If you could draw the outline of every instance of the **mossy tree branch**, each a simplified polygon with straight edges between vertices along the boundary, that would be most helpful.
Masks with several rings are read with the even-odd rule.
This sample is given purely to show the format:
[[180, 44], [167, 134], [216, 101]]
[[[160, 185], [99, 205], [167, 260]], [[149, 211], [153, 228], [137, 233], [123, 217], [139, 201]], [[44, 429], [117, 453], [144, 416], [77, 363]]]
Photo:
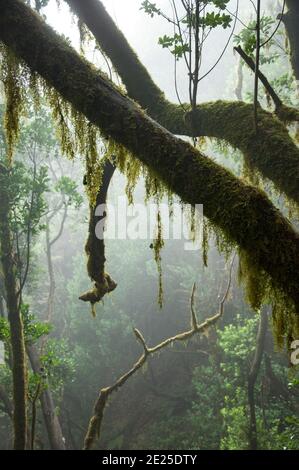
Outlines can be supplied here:
[[[53, 86], [76, 110], [82, 113], [106, 135], [125, 147], [166, 184], [171, 190], [179, 195], [183, 201], [194, 205], [200, 203], [204, 205], [204, 213], [214, 225], [219, 227], [227, 238], [246, 251], [257, 267], [271, 277], [271, 286], [283, 290], [287, 298], [291, 300], [297, 312], [299, 305], [299, 237], [287, 221], [271, 203], [263, 192], [237, 179], [234, 175], [199, 152], [187, 143], [177, 138], [150, 118], [135, 103], [125, 96], [78, 54], [20, 0], [12, 0], [8, 3], [4, 0], [0, 0], [0, 39], [35, 72], [39, 73], [47, 82], [49, 86]], [[248, 112], [252, 112], [252, 108], [242, 105], [243, 115], [248, 128]], [[221, 105], [218, 111], [218, 122], [225, 127], [221, 114], [225, 106]], [[231, 112], [230, 117], [237, 127], [240, 121], [239, 112], [234, 117]], [[280, 174], [286, 172], [287, 167], [277, 163], [276, 168], [280, 166]], [[278, 146], [280, 136], [275, 133], [271, 136]], [[294, 182], [299, 181], [293, 171], [292, 176]], [[208, 126], [208, 117], [202, 121]], [[252, 142], [252, 148], [255, 149], [257, 144]], [[232, 132], [232, 139], [238, 138]], [[201, 124], [200, 113], [197, 118]], [[267, 162], [267, 154], [263, 157]]]
[[223, 316], [225, 303], [228, 297], [231, 285], [232, 277], [232, 272], [235, 255], [230, 264], [227, 287], [224, 295], [219, 305], [219, 308], [217, 313], [203, 322], [199, 324], [194, 307], [195, 287], [195, 283], [193, 286], [190, 303], [191, 317], [191, 328], [184, 332], [178, 334], [165, 340], [153, 347], [148, 347], [142, 333], [136, 328], [133, 330], [137, 340], [141, 343], [144, 351], [133, 367], [126, 373], [119, 378], [112, 386], [102, 389], [96, 402], [94, 408], [93, 415], [90, 421], [84, 444], [84, 450], [91, 450], [97, 438], [99, 440], [104, 413], [109, 397], [126, 383], [136, 372], [142, 368], [147, 361], [148, 357], [177, 342], [184, 342], [189, 340], [197, 334], [201, 334], [214, 325]]
[[[93, 34], [104, 53], [109, 57], [113, 65], [126, 87], [129, 96], [140, 104], [150, 116], [175, 135], [201, 136], [214, 137], [225, 141], [242, 152], [249, 166], [257, 170], [265, 177], [273, 181], [278, 190], [284, 193], [299, 204], [299, 150], [291, 138], [283, 123], [278, 121], [272, 114], [260, 109], [258, 113], [259, 123], [259, 137], [255, 137], [254, 116], [254, 107], [240, 102], [223, 102], [207, 103], [198, 105], [195, 118], [186, 119], [184, 109], [188, 109], [188, 105], [179, 106], [168, 101], [140, 61], [123, 34], [117, 27], [102, 4], [100, 0], [65, 0], [73, 10], [87, 26]], [[284, 113], [285, 107], [283, 104], [280, 108], [280, 117], [284, 117], [285, 121], [291, 121], [290, 112]], [[292, 118], [297, 114], [295, 109]]]
[[94, 207], [90, 206], [89, 233], [85, 248], [88, 259], [87, 264], [87, 269], [89, 276], [94, 283], [94, 287], [80, 296], [80, 300], [91, 303], [93, 316], [95, 314], [94, 305], [102, 299], [107, 294], [114, 290], [117, 285], [115, 282], [105, 270], [105, 261], [106, 263], [105, 250], [104, 233], [101, 233], [102, 237], [98, 238], [96, 229], [97, 223], [101, 223], [104, 230], [104, 220], [107, 214], [104, 210], [102, 215], [98, 216], [95, 213], [96, 208], [100, 206], [104, 207], [106, 203], [107, 194], [110, 182], [113, 176], [116, 167], [107, 159], [104, 164], [103, 172], [101, 180], [101, 185], [96, 200], [96, 206]]

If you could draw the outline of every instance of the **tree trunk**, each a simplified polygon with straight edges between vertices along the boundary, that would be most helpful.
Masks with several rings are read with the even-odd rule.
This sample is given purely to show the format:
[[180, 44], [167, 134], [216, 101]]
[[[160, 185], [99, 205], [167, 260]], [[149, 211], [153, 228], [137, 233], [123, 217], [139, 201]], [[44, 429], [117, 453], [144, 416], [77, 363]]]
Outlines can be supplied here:
[[0, 317], [4, 318], [3, 317], [5, 316], [4, 307], [4, 300], [2, 295], [1, 294], [0, 292]]
[[[40, 397], [41, 406], [44, 420], [51, 448], [51, 450], [65, 450], [65, 443], [62, 432], [60, 424], [55, 408], [55, 406], [50, 388], [48, 386], [43, 392]], [[27, 346], [27, 353], [33, 370], [35, 374], [40, 374], [41, 370], [41, 366], [39, 357], [35, 347], [33, 346]]]
[[[104, 7], [99, 0], [65, 0], [93, 34], [103, 51], [111, 60], [114, 67], [120, 76], [127, 89], [129, 96], [136, 101], [156, 120], [174, 134], [181, 135], [214, 137], [225, 141], [242, 152], [246, 161], [252, 168], [256, 169], [265, 177], [273, 181], [278, 189], [299, 204], [299, 150], [289, 135], [287, 130], [281, 122], [271, 114], [261, 109], [259, 111], [259, 132], [257, 136], [254, 124], [254, 106], [240, 102], [227, 102], [219, 101], [201, 104], [197, 107], [195, 114], [189, 122], [182, 107], [169, 102], [141, 63], [122, 33], [116, 26]], [[183, 108], [190, 109], [186, 103]]]
[[271, 203], [263, 192], [239, 180], [231, 173], [194, 149], [191, 145], [175, 137], [146, 115], [135, 103], [125, 96], [80, 56], [20, 0], [0, 1], [0, 39], [26, 62], [32, 70], [37, 72], [67, 100], [108, 136], [127, 148], [185, 202], [204, 205], [204, 213], [214, 225], [220, 227], [227, 238], [245, 250], [256, 266], [270, 275], [272, 284], [277, 288], [283, 290], [295, 305], [295, 310], [299, 312], [299, 236]]
[[3, 404], [4, 410], [11, 419], [13, 419], [13, 407], [11, 401], [4, 388], [1, 384], [0, 386], [0, 400]]
[[46, 224], [46, 253], [48, 269], [49, 281], [49, 292], [47, 304], [46, 320], [49, 322], [52, 321], [54, 312], [54, 304], [56, 284], [55, 283], [55, 278], [52, 259], [52, 252], [51, 248], [50, 235], [49, 222], [47, 219]]
[[255, 353], [248, 377], [248, 401], [250, 413], [249, 436], [249, 444], [250, 450], [258, 450], [257, 427], [256, 421], [255, 400], [254, 392], [255, 384], [257, 379], [261, 364], [264, 350], [268, 321], [268, 313], [266, 309], [263, 309], [260, 315], [260, 319], [257, 336], [257, 341]]
[[10, 228], [10, 209], [7, 188], [3, 181], [7, 176], [7, 170], [2, 166], [0, 166], [0, 198], [1, 202], [0, 207], [0, 230], [1, 258], [3, 270], [6, 293], [6, 300], [10, 329], [12, 353], [13, 396], [14, 411], [13, 412], [14, 434], [14, 450], [26, 450], [27, 416], [26, 404], [27, 402], [27, 375], [25, 353], [25, 348], [23, 326], [20, 308], [20, 297], [18, 291], [17, 279], [15, 267], [13, 245]]
[[299, 23], [299, 4], [298, 0], [286, 0], [288, 11], [283, 15], [282, 20], [285, 26], [290, 46], [290, 56], [293, 69], [296, 80], [299, 81], [299, 31], [298, 27]]

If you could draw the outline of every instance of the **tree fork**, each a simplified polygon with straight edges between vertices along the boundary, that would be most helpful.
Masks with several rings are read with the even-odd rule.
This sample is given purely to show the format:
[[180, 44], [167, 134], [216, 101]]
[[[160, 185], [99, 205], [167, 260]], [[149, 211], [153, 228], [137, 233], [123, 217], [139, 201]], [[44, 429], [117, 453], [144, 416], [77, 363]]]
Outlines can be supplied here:
[[[299, 204], [299, 150], [291, 138], [283, 123], [270, 113], [260, 108], [258, 112], [259, 128], [259, 133], [257, 137], [254, 122], [254, 105], [240, 102], [224, 102], [204, 103], [197, 106], [194, 119], [190, 116], [190, 123], [186, 118], [184, 109], [190, 108], [187, 104], [182, 107], [168, 101], [164, 94], [154, 82], [123, 34], [117, 27], [102, 4], [100, 0], [65, 0], [71, 8], [87, 26], [94, 36], [105, 54], [109, 57], [113, 65], [126, 87], [129, 96], [136, 101], [145, 109], [149, 115], [172, 133], [177, 135], [200, 136], [214, 137], [225, 141], [242, 152], [246, 161], [252, 168], [256, 169], [265, 177], [273, 181], [278, 190], [284, 193]], [[289, 109], [282, 105], [280, 110], [286, 121], [293, 119], [297, 110]]]
[[144, 111], [117, 89], [91, 65], [80, 57], [76, 52], [20, 0], [0, 1], [0, 39], [22, 59], [27, 63], [30, 68], [38, 73], [66, 99], [78, 111], [82, 113], [106, 135], [125, 147], [143, 163], [173, 191], [179, 195], [183, 201], [194, 205], [200, 203], [204, 205], [204, 213], [214, 225], [220, 227], [227, 238], [246, 251], [260, 270], [270, 275], [272, 286], [283, 291], [293, 303], [297, 313], [299, 305], [299, 237], [288, 222], [271, 203], [265, 194], [259, 190], [238, 180], [233, 174], [200, 153], [189, 144], [177, 138], [146, 115]]

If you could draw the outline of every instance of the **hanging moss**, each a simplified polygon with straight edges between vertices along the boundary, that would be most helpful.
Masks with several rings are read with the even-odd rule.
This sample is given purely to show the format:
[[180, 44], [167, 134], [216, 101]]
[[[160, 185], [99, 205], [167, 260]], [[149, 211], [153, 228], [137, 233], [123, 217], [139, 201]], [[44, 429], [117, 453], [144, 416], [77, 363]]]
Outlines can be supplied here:
[[280, 288], [274, 286], [269, 275], [263, 271], [260, 270], [254, 257], [239, 249], [239, 279], [245, 287], [247, 300], [251, 307], [257, 312], [259, 312], [263, 304], [272, 304], [272, 320], [274, 335], [276, 341], [277, 347], [281, 349], [286, 346], [289, 348], [292, 342], [299, 334], [299, 321], [296, 309], [293, 303]]
[[3, 83], [6, 103], [5, 101], [4, 126], [6, 135], [7, 151], [7, 157], [9, 164], [11, 164], [15, 147], [18, 141], [20, 122], [21, 117], [24, 111], [25, 105], [26, 90], [25, 86], [26, 76], [25, 70], [21, 63], [11, 51], [3, 45], [1, 43], [0, 51], [1, 57], [0, 78]]
[[126, 194], [128, 198], [129, 204], [133, 204], [133, 194], [140, 176], [142, 169], [142, 168], [140, 164], [137, 159], [132, 158], [128, 158], [127, 160], [125, 172], [127, 179], [126, 190]]
[[205, 219], [207, 218], [203, 218], [203, 234], [202, 245], [203, 259], [203, 263], [206, 268], [208, 265], [208, 260], [209, 240], [209, 225], [207, 220]]
[[[86, 167], [85, 186], [91, 209], [95, 206], [102, 178], [105, 159], [113, 159], [119, 168], [127, 177], [126, 192], [130, 204], [133, 204], [133, 193], [140, 176], [144, 176], [146, 193], [146, 201], [154, 197], [158, 203], [166, 192], [166, 186], [146, 167], [122, 146], [109, 139], [105, 158], [100, 159], [98, 153], [99, 138], [101, 137], [99, 130], [93, 124], [89, 123], [85, 116], [74, 109], [70, 103], [64, 100], [58, 92], [24, 64], [16, 59], [15, 55], [6, 47], [2, 45], [1, 52], [2, 56], [1, 71], [1, 78], [3, 82], [7, 105], [5, 117], [5, 125], [8, 147], [8, 158], [12, 159], [13, 151], [18, 139], [20, 119], [25, 108], [26, 98], [30, 97], [36, 109], [40, 108], [41, 94], [52, 111], [53, 120], [56, 126], [56, 133], [62, 153], [69, 159], [74, 159], [78, 154], [84, 157]], [[161, 215], [159, 210], [157, 218], [157, 235], [154, 242], [155, 259], [159, 275], [159, 284], [158, 302], [161, 307], [163, 300], [162, 275], [162, 262], [160, 252], [164, 244], [162, 237]], [[83, 28], [81, 32], [82, 48], [86, 37]], [[95, 315], [95, 303], [92, 302], [92, 314]], [[101, 297], [97, 289], [96, 298]], [[80, 297], [84, 300], [84, 295]]]
[[[4, 1], [0, 2], [0, 35], [34, 69], [39, 71], [70, 102], [108, 135], [129, 149], [175, 192], [186, 202], [193, 204], [200, 202], [204, 204], [206, 216], [222, 230], [229, 244], [236, 243], [250, 254], [256, 255], [256, 265], [268, 272], [276, 287], [280, 286], [294, 303], [299, 306], [298, 281], [299, 264], [298, 253], [298, 236], [286, 220], [273, 206], [262, 191], [244, 184], [229, 172], [181, 140], [176, 138], [146, 116], [137, 106], [114, 87], [93, 67], [81, 58], [64, 42], [25, 7], [22, 2], [11, 1], [12, 7], [7, 9]], [[197, 114], [199, 135], [213, 135], [218, 138], [225, 138], [238, 148], [239, 143], [259, 167], [264, 175], [274, 180], [277, 186], [295, 200], [299, 201], [298, 182], [298, 151], [280, 122], [268, 113], [259, 110], [259, 133], [257, 138], [248, 127], [254, 109], [243, 104], [220, 102], [200, 107]], [[55, 50], [55, 62], [50, 54]], [[26, 44], [22, 39], [26, 33]], [[171, 114], [169, 122], [175, 120]]]
[[210, 103], [205, 103], [199, 106], [192, 118], [197, 130], [197, 134], [217, 138], [229, 143], [235, 149], [239, 149], [243, 154], [247, 168], [251, 170], [252, 174], [258, 174], [274, 182], [276, 188], [298, 203], [299, 199], [299, 151], [282, 122], [272, 114], [259, 107], [258, 112], [258, 135], [255, 130], [252, 105], [240, 102], [217, 101]]
[[161, 251], [164, 246], [163, 233], [161, 214], [159, 206], [159, 202], [157, 202], [158, 206], [157, 217], [156, 236], [154, 240], [153, 245], [155, 260], [157, 266], [159, 282], [158, 287], [158, 303], [161, 309], [163, 305], [163, 294], [162, 271], [162, 264]]
[[62, 153], [71, 159], [75, 158], [75, 151], [74, 144], [71, 131], [68, 123], [69, 107], [65, 105], [62, 99], [55, 89], [49, 87], [44, 84], [44, 88], [45, 96], [52, 112], [53, 119], [56, 126], [56, 133], [61, 149]]

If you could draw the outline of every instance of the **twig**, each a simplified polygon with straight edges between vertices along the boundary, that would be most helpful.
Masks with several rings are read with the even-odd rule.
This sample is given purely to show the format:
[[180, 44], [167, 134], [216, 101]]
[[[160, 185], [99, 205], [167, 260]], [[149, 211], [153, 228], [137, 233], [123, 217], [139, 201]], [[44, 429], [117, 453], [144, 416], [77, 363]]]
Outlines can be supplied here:
[[[258, 77], [261, 82], [264, 86], [267, 92], [273, 100], [275, 107], [275, 113], [279, 119], [280, 119], [284, 122], [292, 122], [299, 121], [299, 113], [297, 109], [284, 105], [282, 101], [277, 94], [273, 88], [264, 74], [263, 74], [259, 68], [258, 73]], [[241, 46], [240, 46], [233, 48], [241, 57], [250, 69], [255, 72], [256, 67], [254, 62], [252, 58], [248, 56]]]
[[58, 241], [61, 236], [63, 232], [65, 223], [67, 218], [68, 208], [68, 204], [65, 200], [64, 205], [64, 210], [63, 215], [61, 220], [59, 229], [57, 234], [50, 242], [50, 246], [52, 246]]
[[[257, 74], [259, 79], [264, 86], [266, 90], [271, 97], [275, 105], [276, 109], [282, 106], [282, 102], [281, 100], [269, 82], [265, 75], [259, 70], [258, 69], [258, 74]], [[241, 48], [243, 47], [239, 46], [234, 48], [234, 49], [241, 57], [250, 69], [254, 72], [256, 71], [256, 67], [254, 62], [252, 58], [246, 54], [246, 52]]]

